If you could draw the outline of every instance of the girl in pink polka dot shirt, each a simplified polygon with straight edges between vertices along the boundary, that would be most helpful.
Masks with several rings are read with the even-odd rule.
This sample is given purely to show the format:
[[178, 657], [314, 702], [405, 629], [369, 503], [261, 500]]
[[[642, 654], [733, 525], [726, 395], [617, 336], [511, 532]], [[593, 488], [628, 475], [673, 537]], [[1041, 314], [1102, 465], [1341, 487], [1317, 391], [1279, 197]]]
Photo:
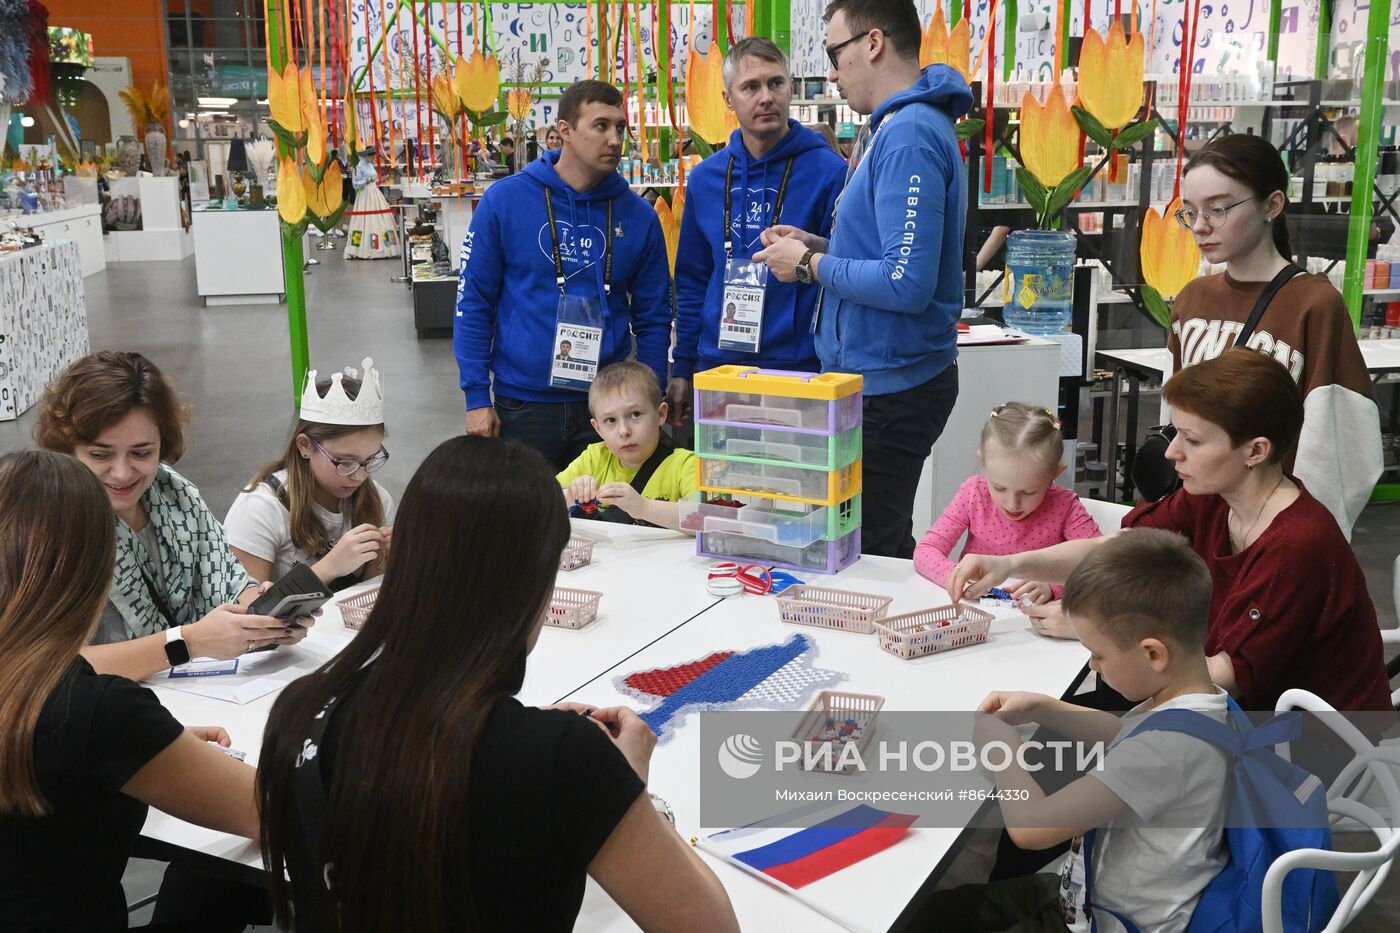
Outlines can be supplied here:
[[[968, 478], [914, 552], [914, 563], [919, 573], [943, 587], [955, 565], [951, 553], [965, 532], [968, 538], [962, 554], [1008, 555], [1048, 547], [1068, 540], [1099, 537], [1101, 532], [1074, 492], [1053, 482], [1066, 467], [1061, 461], [1063, 441], [1059, 422], [1049, 410], [1013, 401], [994, 409], [982, 433], [978, 455], [984, 466], [984, 473]], [[1061, 586], [1025, 580], [1009, 590], [1018, 599], [1040, 604], [1061, 597]]]

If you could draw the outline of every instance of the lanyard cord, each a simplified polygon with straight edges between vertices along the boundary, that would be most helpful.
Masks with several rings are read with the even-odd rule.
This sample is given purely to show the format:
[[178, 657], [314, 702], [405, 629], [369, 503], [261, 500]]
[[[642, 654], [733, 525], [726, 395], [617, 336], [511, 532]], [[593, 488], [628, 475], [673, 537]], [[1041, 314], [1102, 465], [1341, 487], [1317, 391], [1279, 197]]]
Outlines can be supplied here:
[[[732, 226], [732, 180], [735, 157], [731, 154], [726, 168], [724, 201], [723, 224], [726, 262], [732, 257], [737, 247], [734, 242]], [[772, 224], [779, 222], [786, 193], [794, 165], [795, 157], [789, 157], [786, 162], [784, 171], [777, 194], [772, 217]], [[747, 218], [745, 218], [745, 231], [747, 231]]]
[[[551, 238], [552, 256], [555, 269], [556, 283], [562, 297], [565, 293], [565, 275], [554, 210], [549, 190], [545, 187], [544, 194], [546, 211]], [[614, 202], [612, 198], [606, 202], [607, 226], [604, 265], [603, 291], [605, 296], [610, 294], [613, 255], [612, 240], [613, 236]]]

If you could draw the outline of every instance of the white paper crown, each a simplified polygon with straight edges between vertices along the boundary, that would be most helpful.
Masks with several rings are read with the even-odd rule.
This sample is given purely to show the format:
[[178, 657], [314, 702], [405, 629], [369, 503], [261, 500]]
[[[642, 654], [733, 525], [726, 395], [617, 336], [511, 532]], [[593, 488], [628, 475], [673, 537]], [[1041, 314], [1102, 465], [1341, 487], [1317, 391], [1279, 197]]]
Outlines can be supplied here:
[[330, 376], [331, 384], [323, 397], [317, 393], [317, 370], [308, 371], [302, 396], [300, 416], [303, 420], [317, 423], [353, 426], [371, 426], [383, 423], [383, 391], [379, 372], [374, 368], [372, 359], [367, 357], [361, 362], [364, 370], [360, 391], [354, 401], [349, 398], [342, 384], [344, 376], [358, 377], [358, 373], [351, 367]]

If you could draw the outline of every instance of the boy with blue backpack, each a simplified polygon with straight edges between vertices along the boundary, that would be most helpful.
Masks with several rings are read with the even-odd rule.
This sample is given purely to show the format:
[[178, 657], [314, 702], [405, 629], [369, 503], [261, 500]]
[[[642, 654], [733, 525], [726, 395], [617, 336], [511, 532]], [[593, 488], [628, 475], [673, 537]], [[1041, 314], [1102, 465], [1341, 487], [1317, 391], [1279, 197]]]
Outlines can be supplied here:
[[[1066, 583], [1062, 608], [1091, 657], [1090, 666], [1102, 680], [1138, 704], [1122, 718], [1032, 693], [992, 692], [981, 706], [975, 740], [1020, 745], [1015, 725], [1034, 721], [1077, 743], [1103, 743], [1102, 764], [1049, 796], [1016, 758], [996, 776], [1001, 810], [1011, 840], [1024, 849], [1044, 849], [1074, 840], [1059, 873], [1034, 875], [937, 893], [923, 912], [942, 928], [990, 931], [1188, 931], [1257, 929], [1263, 877], [1273, 859], [1288, 849], [1328, 845], [1325, 793], [1319, 781], [1273, 755], [1272, 743], [1296, 739], [1300, 724], [1292, 713], [1255, 729], [1208, 674], [1204, 645], [1211, 597], [1210, 572], [1184, 539], [1166, 531], [1143, 529], [1119, 533], [1085, 560]], [[1321, 930], [1336, 903], [1336, 886], [1329, 874], [1299, 871], [1290, 876], [1284, 895], [1285, 930]]]

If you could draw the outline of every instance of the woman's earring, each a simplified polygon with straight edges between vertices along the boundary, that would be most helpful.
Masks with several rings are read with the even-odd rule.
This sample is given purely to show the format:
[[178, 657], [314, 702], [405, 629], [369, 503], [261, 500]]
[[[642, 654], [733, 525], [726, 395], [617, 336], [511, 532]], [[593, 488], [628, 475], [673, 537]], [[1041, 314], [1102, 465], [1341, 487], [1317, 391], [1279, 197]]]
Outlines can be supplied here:
[[1271, 224], [1273, 220], [1273, 216], [1266, 216], [1265, 221], [1266, 224]]
[[1252, 471], [1254, 469], [1255, 465], [1255, 464], [1251, 462], [1247, 462], [1246, 465], [1247, 469]]

